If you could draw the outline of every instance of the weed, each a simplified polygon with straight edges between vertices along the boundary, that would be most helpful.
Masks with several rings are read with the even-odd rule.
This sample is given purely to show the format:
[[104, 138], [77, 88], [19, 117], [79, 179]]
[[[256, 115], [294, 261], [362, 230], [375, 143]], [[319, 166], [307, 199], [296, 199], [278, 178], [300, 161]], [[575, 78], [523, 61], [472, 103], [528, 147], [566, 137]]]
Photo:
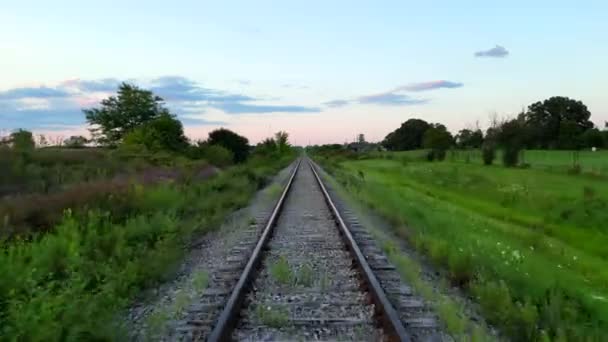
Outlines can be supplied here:
[[270, 272], [275, 281], [283, 285], [292, 284], [294, 277], [291, 269], [289, 264], [287, 260], [284, 256], [280, 256], [270, 267]]
[[307, 263], [303, 265], [299, 268], [299, 269], [296, 276], [296, 283], [301, 286], [308, 287], [312, 286], [313, 282], [313, 278], [314, 276], [312, 267]]
[[208, 273], [204, 270], [199, 270], [194, 273], [192, 280], [192, 283], [195, 290], [198, 293], [202, 292], [207, 286], [208, 284], [208, 277], [209, 277]]
[[287, 309], [281, 306], [276, 305], [270, 306], [262, 305], [258, 305], [255, 309], [255, 314], [257, 318], [262, 324], [275, 328], [280, 328], [287, 325], [290, 321], [289, 317], [289, 313]]
[[158, 309], [148, 316], [146, 320], [146, 335], [147, 340], [156, 340], [164, 334], [168, 320], [169, 320], [170, 316], [166, 309]]

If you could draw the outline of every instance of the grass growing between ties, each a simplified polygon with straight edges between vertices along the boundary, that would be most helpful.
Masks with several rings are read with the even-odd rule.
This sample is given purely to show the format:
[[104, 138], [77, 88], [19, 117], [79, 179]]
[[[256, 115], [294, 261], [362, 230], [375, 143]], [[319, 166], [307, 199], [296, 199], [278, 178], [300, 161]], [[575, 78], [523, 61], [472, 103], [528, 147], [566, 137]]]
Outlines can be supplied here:
[[294, 283], [295, 277], [293, 273], [286, 257], [280, 256], [277, 260], [272, 263], [270, 267], [270, 273], [273, 279], [280, 284], [284, 285], [288, 285]]
[[[201, 234], [218, 226], [230, 212], [245, 205], [256, 190], [263, 185], [268, 177], [274, 174], [292, 159], [286, 157], [279, 160], [268, 160], [256, 157], [244, 164], [227, 169], [211, 179], [199, 182], [195, 179], [171, 180], [150, 184], [129, 186], [108, 206], [94, 202], [85, 208], [67, 209], [56, 224], [43, 230], [33, 230], [25, 237], [17, 237], [1, 242], [0, 265], [0, 340], [45, 341], [121, 340], [125, 332], [117, 323], [117, 316], [140, 290], [154, 285], [171, 275], [171, 271], [178, 263], [184, 251], [184, 247], [194, 234]], [[206, 288], [206, 274], [201, 273], [193, 278], [196, 287]], [[184, 310], [189, 298], [176, 298], [177, 310]], [[164, 315], [160, 312], [157, 321], [161, 321]]]
[[258, 305], [255, 309], [255, 314], [258, 321], [265, 325], [275, 328], [280, 328], [285, 326], [290, 322], [289, 313], [287, 308], [277, 305], [271, 305], [267, 306], [263, 305]]
[[325, 163], [331, 172], [350, 194], [391, 221], [396, 234], [406, 240], [438, 267], [444, 270], [451, 284], [462, 287], [475, 299], [486, 319], [499, 328], [504, 335], [517, 340], [600, 340], [608, 327], [608, 272], [606, 266], [608, 235], [605, 224], [608, 220], [608, 184], [603, 179], [584, 175], [550, 172], [537, 169], [517, 169], [449, 162], [439, 163], [378, 159]]

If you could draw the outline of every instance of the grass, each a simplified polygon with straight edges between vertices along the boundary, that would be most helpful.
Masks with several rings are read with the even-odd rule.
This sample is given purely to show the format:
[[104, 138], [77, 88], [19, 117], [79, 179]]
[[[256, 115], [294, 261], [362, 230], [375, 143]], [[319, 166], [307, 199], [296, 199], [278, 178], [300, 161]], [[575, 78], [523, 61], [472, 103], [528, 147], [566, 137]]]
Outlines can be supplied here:
[[287, 260], [284, 256], [280, 256], [279, 258], [270, 265], [270, 273], [273, 279], [280, 284], [285, 285], [294, 283], [295, 277]]
[[255, 314], [258, 321], [265, 325], [276, 328], [280, 328], [285, 326], [290, 322], [288, 310], [284, 307], [276, 305], [269, 306], [263, 305], [258, 305], [255, 309]]
[[[608, 150], [603, 150], [594, 152], [589, 150], [576, 151], [560, 150], [525, 150], [520, 155], [520, 161], [535, 169], [562, 173], [572, 169], [573, 165], [579, 164], [583, 172], [593, 175], [597, 175], [608, 176]], [[482, 157], [481, 150], [473, 149], [471, 150], [453, 150], [448, 152], [446, 159], [451, 162], [478, 164], [482, 164]], [[388, 152], [375, 152], [372, 156], [377, 158], [404, 159], [418, 161], [426, 158], [426, 150], [414, 150], [412, 151]], [[500, 164], [502, 159], [502, 153], [499, 149], [496, 154], [495, 163]]]
[[[605, 224], [608, 220], [608, 184], [601, 178], [544, 171], [533, 167], [528, 169], [508, 169], [497, 166], [487, 167], [478, 164], [457, 162], [431, 163], [395, 158], [348, 161], [328, 167], [351, 194], [393, 222], [396, 234], [407, 240], [436, 265], [446, 270], [452, 284], [461, 286], [474, 296], [488, 321], [499, 326], [505, 335], [517, 340], [534, 340], [566, 338], [570, 340], [600, 339], [607, 326], [608, 308], [608, 273], [606, 265], [608, 239]], [[561, 154], [554, 159], [564, 158]]]
[[[245, 205], [253, 194], [267, 179], [290, 161], [291, 157], [287, 156], [281, 160], [265, 160], [255, 157], [247, 163], [224, 171], [216, 177], [203, 181], [187, 177], [179, 181], [133, 186], [126, 196], [114, 194], [114, 203], [106, 206], [97, 202], [90, 203], [86, 208], [66, 209], [58, 222], [35, 232], [25, 238], [17, 237], [11, 240], [0, 241], [0, 321], [0, 337], [9, 340], [42, 341], [121, 340], [124, 329], [117, 324], [117, 317], [142, 289], [154, 286], [168, 277], [181, 258], [185, 245], [194, 234], [202, 234], [217, 227], [230, 212]], [[188, 300], [184, 295], [176, 299], [176, 309], [183, 310]], [[201, 287], [205, 286], [205, 278], [202, 274], [193, 280]]]
[[450, 335], [459, 341], [491, 341], [495, 339], [485, 328], [472, 320], [464, 313], [465, 309], [462, 304], [454, 300], [448, 295], [448, 286], [444, 284], [431, 283], [423, 278], [421, 263], [401, 250], [393, 237], [377, 228], [375, 224], [369, 221], [364, 213], [366, 209], [363, 203], [350, 196], [347, 190], [331, 178], [325, 177], [335, 191], [339, 193], [341, 198], [347, 201], [350, 207], [356, 211], [359, 219], [373, 236], [401, 276], [411, 285], [415, 293], [421, 296], [435, 309], [441, 321]]

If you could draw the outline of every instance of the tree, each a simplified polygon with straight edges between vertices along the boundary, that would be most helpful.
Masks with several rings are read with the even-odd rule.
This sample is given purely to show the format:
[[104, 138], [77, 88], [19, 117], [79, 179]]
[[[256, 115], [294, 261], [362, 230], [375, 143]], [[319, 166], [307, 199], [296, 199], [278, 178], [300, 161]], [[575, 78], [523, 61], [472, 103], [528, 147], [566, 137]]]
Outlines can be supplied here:
[[524, 148], [525, 129], [524, 124], [521, 120], [513, 119], [503, 122], [498, 128], [497, 141], [503, 149], [503, 162], [505, 166], [510, 167], [516, 166], [519, 161], [519, 152]]
[[62, 144], [66, 147], [73, 148], [81, 148], [85, 146], [88, 142], [88, 141], [89, 140], [82, 136], [70, 136], [69, 138], [64, 140]]
[[141, 89], [134, 85], [126, 83], [122, 83], [118, 89], [117, 96], [112, 96], [101, 101], [101, 108], [83, 109], [87, 122], [95, 127], [90, 129], [93, 136], [98, 143], [105, 145], [115, 146], [120, 142], [125, 135], [144, 123], [151, 121], [165, 115], [169, 115], [169, 111], [164, 106], [163, 99], [155, 95], [150, 91]]
[[209, 133], [209, 137], [207, 141], [208, 145], [219, 145], [224, 147], [233, 153], [235, 163], [237, 163], [245, 161], [249, 153], [248, 139], [233, 132], [229, 130], [224, 128], [220, 128]]
[[424, 134], [423, 139], [423, 147], [431, 149], [432, 159], [444, 160], [445, 156], [445, 152], [452, 146], [453, 142], [453, 138], [451, 134], [444, 125], [440, 124], [431, 124], [430, 126]]
[[428, 122], [420, 119], [410, 119], [405, 122], [397, 129], [386, 136], [382, 143], [384, 147], [390, 150], [410, 150], [422, 148], [423, 138], [424, 134], [430, 126]]
[[12, 132], [9, 137], [10, 143], [13, 149], [21, 151], [27, 151], [35, 149], [35, 143], [33, 135], [30, 131], [19, 129], [19, 130]]
[[575, 142], [574, 136], [579, 136], [589, 129], [593, 128], [593, 124], [589, 119], [591, 114], [587, 107], [580, 101], [560, 96], [547, 99], [542, 102], [537, 102], [529, 106], [527, 111], [521, 115], [530, 133], [530, 139], [527, 143], [528, 147], [545, 148], [553, 148], [557, 147], [566, 148], [570, 148]]
[[468, 129], [461, 129], [455, 138], [458, 147], [463, 148], [480, 148], [483, 142], [483, 132], [479, 129], [474, 130]]
[[160, 117], [142, 124], [128, 133], [124, 138], [123, 144], [127, 146], [141, 146], [150, 151], [157, 152], [162, 151], [185, 152], [188, 146], [188, 140], [185, 136], [181, 122], [172, 115], [163, 113]]
[[290, 147], [288, 140], [288, 133], [284, 131], [278, 131], [280, 132], [275, 133], [275, 138], [277, 149], [279, 153], [283, 153], [287, 151]]
[[590, 148], [594, 147], [599, 148], [606, 146], [605, 144], [608, 143], [608, 141], [604, 141], [604, 137], [602, 133], [599, 129], [595, 128], [594, 128], [587, 130], [582, 136], [582, 141], [585, 147]]

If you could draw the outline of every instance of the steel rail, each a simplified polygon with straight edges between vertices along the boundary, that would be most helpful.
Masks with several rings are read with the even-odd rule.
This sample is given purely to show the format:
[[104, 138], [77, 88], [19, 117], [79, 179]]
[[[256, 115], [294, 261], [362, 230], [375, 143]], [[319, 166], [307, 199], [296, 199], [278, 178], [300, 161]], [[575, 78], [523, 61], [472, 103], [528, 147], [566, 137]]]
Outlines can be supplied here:
[[207, 341], [213, 342], [226, 341], [232, 340], [230, 335], [233, 330], [236, 323], [236, 318], [239, 314], [243, 302], [253, 280], [254, 273], [258, 267], [262, 259], [263, 250], [272, 233], [282, 207], [301, 163], [301, 159], [299, 159], [280, 197], [277, 202], [271, 215], [253, 251], [252, 255], [246, 265], [225, 306], [220, 315], [216, 324], [208, 337]]
[[387, 329], [389, 339], [399, 341], [411, 341], [411, 337], [407, 332], [401, 321], [399, 315], [389, 300], [380, 283], [374, 274], [365, 257], [353, 237], [349, 229], [342, 218], [337, 208], [334, 204], [319, 175], [316, 170], [313, 162], [309, 159], [307, 159], [310, 167], [321, 189], [327, 204], [331, 210], [335, 220], [341, 231], [346, 244], [351, 252], [358, 268], [363, 277], [364, 282], [372, 298], [377, 313], [380, 317], [385, 329]]

